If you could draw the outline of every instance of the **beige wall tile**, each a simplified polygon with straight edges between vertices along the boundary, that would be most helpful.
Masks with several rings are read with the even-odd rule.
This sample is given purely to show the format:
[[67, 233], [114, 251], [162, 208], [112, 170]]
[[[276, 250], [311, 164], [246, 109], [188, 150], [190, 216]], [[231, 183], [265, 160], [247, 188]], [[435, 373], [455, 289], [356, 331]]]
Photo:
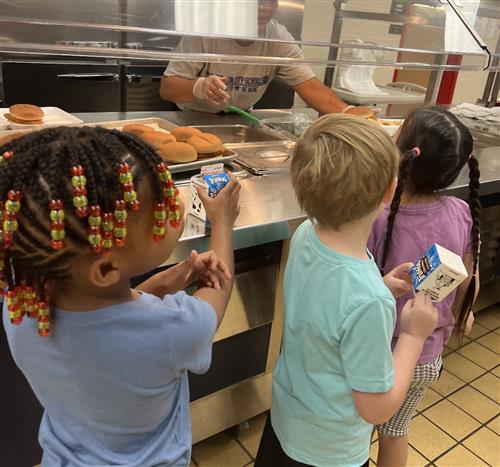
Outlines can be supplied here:
[[478, 467], [483, 466], [487, 467], [488, 465], [468, 450], [462, 446], [457, 446], [445, 455], [437, 460], [434, 465], [438, 467]]
[[448, 401], [444, 400], [433, 406], [422, 413], [447, 433], [456, 439], [461, 440], [481, 426], [476, 420]]
[[497, 414], [498, 414], [498, 405], [490, 399], [479, 392], [475, 389], [470, 387], [465, 387], [456, 393], [450, 396], [449, 400], [459, 407], [464, 411], [478, 420], [483, 423], [487, 421]]
[[492, 466], [496, 466], [500, 465], [500, 437], [490, 430], [486, 428], [483, 428], [462, 443], [482, 459], [487, 462]]
[[438, 428], [423, 416], [419, 415], [412, 420], [411, 429], [409, 435], [409, 443], [426, 457], [430, 459], [434, 459], [440, 454], [454, 445], [455, 441], [443, 431]]

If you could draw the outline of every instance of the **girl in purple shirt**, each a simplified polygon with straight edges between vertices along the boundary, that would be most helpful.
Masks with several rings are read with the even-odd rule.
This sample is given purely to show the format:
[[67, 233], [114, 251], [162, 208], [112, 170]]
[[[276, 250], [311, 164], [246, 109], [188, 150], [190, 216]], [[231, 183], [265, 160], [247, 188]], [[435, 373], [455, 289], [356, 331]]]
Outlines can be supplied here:
[[[379, 439], [379, 450], [377, 463], [379, 467], [407, 465], [407, 436], [412, 415], [426, 390], [440, 376], [443, 349], [455, 329], [460, 337], [469, 332], [473, 321], [471, 307], [479, 289], [477, 265], [479, 252], [479, 171], [477, 159], [472, 155], [473, 139], [468, 129], [452, 114], [443, 108], [434, 106], [413, 111], [405, 121], [397, 136], [397, 144], [402, 155], [400, 164], [398, 185], [392, 203], [373, 224], [368, 246], [382, 272], [405, 262], [416, 262], [431, 244], [437, 243], [461, 256], [469, 273], [468, 279], [443, 301], [435, 304], [439, 314], [439, 324], [424, 345], [423, 351], [414, 372], [413, 382], [399, 411], [387, 422], [377, 427]], [[439, 195], [439, 191], [451, 185], [467, 163], [469, 168], [469, 204], [454, 197]], [[397, 299], [398, 321], [393, 338], [393, 346], [398, 339], [400, 312], [409, 295]]]

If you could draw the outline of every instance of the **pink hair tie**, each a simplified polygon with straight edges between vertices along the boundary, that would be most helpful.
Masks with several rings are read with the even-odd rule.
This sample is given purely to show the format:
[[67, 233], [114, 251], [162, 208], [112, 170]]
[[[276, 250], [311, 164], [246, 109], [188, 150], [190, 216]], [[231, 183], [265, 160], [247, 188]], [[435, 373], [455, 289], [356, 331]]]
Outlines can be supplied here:
[[415, 157], [419, 157], [421, 155], [421, 151], [419, 147], [415, 147], [414, 149], [413, 147], [413, 152], [415, 153]]

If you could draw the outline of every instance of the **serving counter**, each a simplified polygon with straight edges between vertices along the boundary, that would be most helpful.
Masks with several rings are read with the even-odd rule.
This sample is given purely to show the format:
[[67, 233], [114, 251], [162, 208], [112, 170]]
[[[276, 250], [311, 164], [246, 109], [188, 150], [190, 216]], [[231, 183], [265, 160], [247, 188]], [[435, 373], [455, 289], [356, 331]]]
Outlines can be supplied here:
[[[295, 198], [288, 174], [274, 174], [263, 176], [255, 176], [249, 175], [241, 180], [242, 188], [240, 199], [241, 211], [235, 225], [235, 249], [244, 248], [290, 237], [288, 222], [305, 218]], [[74, 114], [87, 123], [157, 117], [165, 119], [179, 126], [190, 125], [249, 125], [244, 118], [235, 114], [210, 114], [194, 112], [107, 112], [105, 113], [88, 113]], [[479, 162], [481, 174], [481, 183], [480, 188], [481, 196], [500, 194], [500, 136], [495, 139], [484, 139], [476, 132], [477, 139], [474, 154]], [[184, 258], [191, 248], [203, 249], [207, 244], [207, 233], [205, 223], [191, 216], [188, 216], [185, 229], [179, 246], [168, 261], [170, 265]], [[466, 166], [455, 182], [442, 193], [468, 199], [468, 169]], [[189, 201], [189, 186], [179, 186], [179, 192], [184, 203]], [[267, 110], [261, 112], [269, 118], [273, 111]], [[275, 110], [276, 115], [285, 115], [284, 110]], [[259, 116], [259, 111], [254, 111], [255, 115]]]

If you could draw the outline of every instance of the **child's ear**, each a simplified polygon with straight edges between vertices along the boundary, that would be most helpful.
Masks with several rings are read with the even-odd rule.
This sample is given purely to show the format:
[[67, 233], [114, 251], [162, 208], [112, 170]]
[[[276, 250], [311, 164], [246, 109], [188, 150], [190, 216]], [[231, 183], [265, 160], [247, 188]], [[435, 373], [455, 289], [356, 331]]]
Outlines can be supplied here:
[[88, 271], [88, 278], [92, 285], [103, 288], [112, 286], [119, 283], [121, 276], [117, 261], [112, 260], [110, 256], [97, 256], [90, 265]]
[[382, 200], [383, 204], [390, 204], [394, 196], [396, 188], [397, 188], [398, 178], [394, 177], [387, 189]]

